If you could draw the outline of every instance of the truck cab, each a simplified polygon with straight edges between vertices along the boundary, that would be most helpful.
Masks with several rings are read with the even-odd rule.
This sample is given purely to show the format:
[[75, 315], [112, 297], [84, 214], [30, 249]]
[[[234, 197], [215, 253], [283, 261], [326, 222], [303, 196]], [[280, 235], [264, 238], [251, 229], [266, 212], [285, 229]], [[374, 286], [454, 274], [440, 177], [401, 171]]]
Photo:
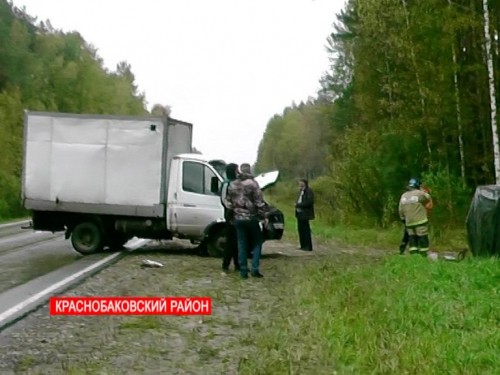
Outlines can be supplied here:
[[224, 217], [219, 194], [219, 187], [224, 179], [219, 172], [200, 155], [196, 154], [179, 154], [172, 159], [168, 184], [167, 211], [167, 228], [176, 236], [183, 238], [202, 238], [205, 228], [210, 224], [219, 220]]
[[[224, 212], [220, 196], [220, 188], [225, 178], [225, 162], [221, 160], [207, 160], [200, 154], [180, 154], [172, 159], [170, 178], [168, 182], [167, 215], [167, 227], [175, 237], [189, 239], [200, 242], [203, 248], [209, 255], [218, 257], [222, 255], [226, 232], [225, 227]], [[282, 237], [284, 226], [284, 217], [282, 213], [267, 203], [270, 215], [270, 227], [266, 228], [262, 227], [265, 239], [278, 240]], [[275, 183], [279, 176], [278, 170], [254, 177], [263, 191]]]

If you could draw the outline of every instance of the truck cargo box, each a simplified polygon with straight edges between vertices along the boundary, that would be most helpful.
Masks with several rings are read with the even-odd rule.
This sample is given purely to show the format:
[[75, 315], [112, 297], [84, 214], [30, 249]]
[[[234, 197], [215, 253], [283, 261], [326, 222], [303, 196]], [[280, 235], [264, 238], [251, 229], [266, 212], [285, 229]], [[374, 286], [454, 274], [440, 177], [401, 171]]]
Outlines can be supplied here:
[[95, 115], [84, 115], [25, 111], [24, 158], [22, 186], [24, 207], [31, 210], [62, 211], [139, 216], [161, 217], [165, 215], [166, 191], [169, 164], [174, 154], [192, 152], [192, 124], [168, 118], [148, 116], [143, 117]]

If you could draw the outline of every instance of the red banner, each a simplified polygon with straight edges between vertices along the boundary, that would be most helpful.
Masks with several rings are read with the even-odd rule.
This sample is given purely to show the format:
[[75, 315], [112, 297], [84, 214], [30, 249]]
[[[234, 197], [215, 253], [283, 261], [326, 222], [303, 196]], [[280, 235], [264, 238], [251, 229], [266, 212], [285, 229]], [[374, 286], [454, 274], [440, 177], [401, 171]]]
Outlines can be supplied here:
[[50, 297], [49, 306], [50, 315], [211, 315], [212, 311], [211, 297]]

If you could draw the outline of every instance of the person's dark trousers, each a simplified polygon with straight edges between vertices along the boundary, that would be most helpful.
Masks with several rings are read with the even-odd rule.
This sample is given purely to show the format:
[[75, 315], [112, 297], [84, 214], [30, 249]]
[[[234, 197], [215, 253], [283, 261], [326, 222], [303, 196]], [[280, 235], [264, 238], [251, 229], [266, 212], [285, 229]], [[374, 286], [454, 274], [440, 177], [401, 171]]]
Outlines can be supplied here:
[[233, 224], [228, 223], [227, 226], [226, 236], [226, 240], [223, 257], [223, 262], [222, 266], [223, 270], [228, 270], [232, 259], [236, 270], [240, 269], [238, 258], [238, 244], [237, 240], [236, 229]]
[[250, 248], [252, 249], [252, 274], [257, 274], [261, 271], [259, 270], [262, 245], [262, 234], [258, 220], [236, 220], [235, 223], [238, 246], [238, 253], [240, 268], [240, 273], [242, 277], [248, 277], [248, 269], [247, 254]]
[[405, 226], [404, 231], [403, 238], [402, 238], [399, 249], [400, 254], [403, 254], [409, 242], [409, 235], [407, 230]]
[[304, 250], [312, 251], [313, 250], [312, 243], [310, 225], [309, 220], [299, 219], [297, 219], [298, 226], [298, 230], [300, 246], [301, 249]]

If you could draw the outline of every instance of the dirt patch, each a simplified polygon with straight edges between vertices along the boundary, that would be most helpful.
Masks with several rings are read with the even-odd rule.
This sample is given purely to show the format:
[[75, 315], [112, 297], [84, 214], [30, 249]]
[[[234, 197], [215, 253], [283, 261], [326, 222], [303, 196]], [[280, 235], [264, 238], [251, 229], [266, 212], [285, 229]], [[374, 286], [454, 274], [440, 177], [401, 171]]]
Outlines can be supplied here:
[[[221, 259], [198, 257], [192, 246], [179, 241], [153, 242], [145, 249], [134, 252], [64, 294], [82, 296], [186, 296], [195, 295], [212, 297], [212, 315], [203, 318], [191, 316], [116, 316], [84, 317], [50, 316], [46, 305], [1, 335], [0, 373], [5, 374], [194, 374], [237, 374], [240, 362], [251, 354], [256, 344], [252, 339], [257, 323], [267, 320], [272, 324], [274, 310], [284, 296], [277, 294], [275, 285], [290, 282], [290, 270], [307, 262], [321, 262], [321, 258], [333, 252], [341, 255], [340, 250], [335, 250], [322, 243], [313, 253], [296, 250], [294, 245], [286, 242], [266, 242], [260, 267], [265, 278], [241, 280], [236, 272], [223, 276], [221, 272]], [[163, 268], [140, 268], [144, 258], [164, 263]]]

